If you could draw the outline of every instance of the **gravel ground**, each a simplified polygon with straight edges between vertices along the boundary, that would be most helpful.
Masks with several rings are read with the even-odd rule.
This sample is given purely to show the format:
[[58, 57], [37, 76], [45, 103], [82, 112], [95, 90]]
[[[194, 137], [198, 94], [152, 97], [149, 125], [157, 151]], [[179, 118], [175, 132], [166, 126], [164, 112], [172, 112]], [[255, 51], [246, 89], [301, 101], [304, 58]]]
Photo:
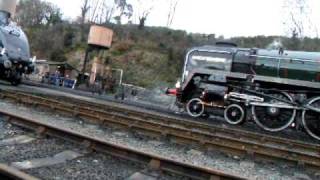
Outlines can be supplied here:
[[16, 135], [23, 135], [26, 133], [19, 128], [13, 127], [11, 127], [13, 126], [1, 120], [2, 118], [0, 115], [0, 140], [3, 139], [11, 138], [12, 137]]
[[65, 150], [68, 150], [77, 149], [76, 147], [57, 139], [38, 139], [30, 143], [11, 146], [9, 146], [1, 147], [0, 152], [0, 162], [6, 163], [7, 162], [18, 162], [31, 159], [40, 158], [51, 157]]
[[[127, 161], [118, 159], [104, 154], [97, 153], [93, 153], [88, 157], [83, 157], [66, 163], [53, 166], [40, 168], [38, 169], [28, 170], [27, 173], [43, 179], [54, 180], [62, 180], [67, 179], [71, 180], [81, 179], [110, 180], [122, 180], [128, 177], [137, 172], [141, 171], [144, 167], [131, 163]], [[180, 177], [175, 177], [167, 175], [162, 175], [158, 180], [170, 180], [179, 179], [184, 180]]]
[[25, 91], [29, 91], [33, 92], [35, 91], [46, 94], [48, 93], [71, 96], [80, 96], [83, 98], [85, 97], [89, 99], [99, 99], [105, 101], [117, 103], [124, 103], [128, 105], [135, 106], [151, 110], [155, 109], [161, 111], [163, 110], [167, 112], [169, 108], [167, 107], [172, 107], [171, 105], [175, 102], [175, 98], [173, 96], [169, 96], [165, 95], [163, 91], [155, 89], [156, 90], [145, 90], [139, 93], [135, 96], [133, 96], [129, 93], [127, 93], [124, 100], [119, 99], [115, 99], [114, 95], [102, 95], [96, 94], [98, 93], [93, 94], [89, 92], [79, 90], [75, 90], [67, 88], [53, 86], [44, 84], [32, 83], [28, 83], [25, 85], [21, 85], [18, 87], [7, 86], [0, 83], [1, 88], [15, 89], [19, 89]]
[[[60, 180], [65, 179], [100, 179], [117, 180], [124, 179], [139, 171], [146, 169], [145, 167], [114, 157], [99, 153], [90, 153], [80, 158], [56, 165], [26, 170], [26, 173], [39, 178], [44, 179]], [[51, 157], [66, 150], [70, 150], [81, 153], [86, 151], [77, 145], [55, 138], [36, 138], [33, 134], [22, 129], [14, 126], [3, 121], [3, 117], [0, 117], [0, 141], [28, 134], [35, 137], [34, 141], [23, 144], [0, 146], [0, 163], [5, 163], [9, 164], [13, 162], [18, 162], [35, 159]], [[157, 178], [160, 180], [167, 180], [186, 179], [182, 177], [166, 174], [162, 174]], [[24, 107], [15, 107], [10, 105], [7, 109], [26, 110]], [[5, 103], [0, 102], [3, 105], [9, 105]]]
[[188, 162], [197, 165], [206, 166], [206, 167], [218, 169], [232, 173], [240, 174], [251, 179], [315, 179], [320, 178], [319, 174], [311, 172], [307, 172], [302, 169], [292, 167], [280, 162], [276, 164], [268, 163], [260, 163], [251, 161], [247, 159], [241, 159], [238, 157], [228, 157], [217, 152], [206, 153], [199, 150], [193, 149], [191, 147], [174, 144], [164, 140], [162, 141], [153, 140], [130, 133], [122, 131], [105, 128], [102, 129], [94, 125], [90, 125], [81, 123], [77, 119], [62, 117], [51, 113], [41, 112], [21, 106], [17, 106], [11, 103], [1, 102], [0, 104], [0, 108], [19, 115], [37, 119], [42, 122], [72, 130], [111, 142], [120, 145], [127, 146], [131, 148], [144, 151], [150, 153], [152, 153], [183, 162]]

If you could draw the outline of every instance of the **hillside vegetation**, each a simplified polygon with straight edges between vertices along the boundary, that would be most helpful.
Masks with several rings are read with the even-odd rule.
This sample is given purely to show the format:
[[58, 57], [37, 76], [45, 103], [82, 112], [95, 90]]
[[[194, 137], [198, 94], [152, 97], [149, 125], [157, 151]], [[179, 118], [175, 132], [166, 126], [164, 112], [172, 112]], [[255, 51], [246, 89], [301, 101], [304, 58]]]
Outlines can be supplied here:
[[[114, 68], [120, 68], [125, 71], [124, 82], [146, 87], [152, 87], [164, 83], [171, 84], [175, 83], [181, 72], [184, 60], [184, 56], [188, 48], [196, 46], [207, 45], [213, 44], [217, 41], [223, 40], [222, 37], [216, 38], [212, 34], [211, 36], [196, 34], [189, 34], [184, 31], [173, 30], [160, 27], [147, 27], [142, 30], [138, 29], [136, 25], [108, 25], [109, 28], [113, 29], [115, 33], [112, 48], [104, 53], [104, 59], [105, 63], [110, 65]], [[30, 28], [26, 29], [31, 45], [32, 53], [41, 59], [47, 59], [53, 61], [67, 61], [79, 69], [81, 69], [84, 57], [86, 47], [86, 40], [82, 40], [81, 35], [81, 29], [78, 24], [62, 23], [53, 26], [45, 27]], [[282, 40], [286, 49], [297, 49], [309, 51], [320, 51], [320, 39], [305, 38], [302, 40], [296, 40], [292, 38], [280, 37], [272, 37], [258, 36], [256, 37], [242, 37], [232, 38], [231, 41], [235, 42], [241, 47], [249, 47], [266, 48], [276, 40]], [[90, 25], [86, 25], [84, 34], [88, 34]], [[93, 52], [91, 56], [96, 55]]]
[[[114, 36], [112, 48], [107, 51], [103, 54], [104, 63], [116, 68], [120, 68], [124, 70], [124, 82], [145, 87], [156, 87], [160, 85], [173, 85], [180, 76], [184, 60], [184, 56], [188, 48], [204, 45], [213, 45], [217, 41], [225, 40], [222, 36], [216, 37], [214, 33], [209, 35], [199, 34], [190, 34], [185, 31], [177, 30], [161, 27], [149, 27], [138, 25], [121, 25], [121, 23], [115, 24], [107, 22], [101, 24], [114, 30]], [[44, 59], [52, 61], [67, 61], [72, 65], [80, 70], [82, 66], [87, 46], [86, 42], [89, 31], [90, 24], [84, 20], [70, 22], [62, 19], [62, 14], [58, 8], [52, 4], [39, 0], [21, 0], [18, 5], [16, 18], [15, 20], [25, 31], [29, 38], [32, 54], [39, 59]], [[304, 38], [297, 38], [294, 34], [292, 38], [271, 36], [239, 37], [228, 39], [238, 44], [239, 47], [258, 48], [270, 48], [274, 42], [279, 42], [283, 45], [285, 49], [312, 51], [320, 51], [320, 39]], [[98, 53], [91, 53], [90, 60]]]

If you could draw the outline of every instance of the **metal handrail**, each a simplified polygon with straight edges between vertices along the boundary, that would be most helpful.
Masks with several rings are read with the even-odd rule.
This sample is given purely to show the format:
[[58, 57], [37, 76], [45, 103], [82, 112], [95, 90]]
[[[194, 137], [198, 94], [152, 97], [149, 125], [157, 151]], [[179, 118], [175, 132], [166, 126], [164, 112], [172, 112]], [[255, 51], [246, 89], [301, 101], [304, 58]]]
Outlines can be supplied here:
[[296, 58], [282, 57], [272, 56], [256, 55], [249, 55], [249, 57], [257, 57], [270, 59], [279, 60], [287, 60], [294, 61], [307, 62], [320, 63], [320, 61], [309, 59]]

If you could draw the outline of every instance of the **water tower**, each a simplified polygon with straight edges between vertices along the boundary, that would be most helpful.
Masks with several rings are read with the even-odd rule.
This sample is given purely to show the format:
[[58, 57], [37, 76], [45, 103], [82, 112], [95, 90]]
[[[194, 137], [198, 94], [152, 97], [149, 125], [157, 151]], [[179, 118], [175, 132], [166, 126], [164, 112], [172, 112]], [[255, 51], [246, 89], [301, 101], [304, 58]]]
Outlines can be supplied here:
[[[90, 53], [94, 51], [98, 52], [98, 57], [93, 58], [95, 59], [94, 63], [97, 64], [102, 63], [101, 57], [101, 53], [107, 50], [111, 47], [113, 35], [113, 31], [111, 29], [101, 26], [96, 25], [92, 25], [90, 29], [89, 35], [88, 38], [88, 47], [87, 47], [84, 61], [83, 66], [81, 73], [81, 83], [83, 83], [85, 78], [86, 71], [86, 67], [89, 61], [89, 57]], [[92, 76], [89, 78], [92, 79]], [[98, 66], [97, 69], [98, 71]]]

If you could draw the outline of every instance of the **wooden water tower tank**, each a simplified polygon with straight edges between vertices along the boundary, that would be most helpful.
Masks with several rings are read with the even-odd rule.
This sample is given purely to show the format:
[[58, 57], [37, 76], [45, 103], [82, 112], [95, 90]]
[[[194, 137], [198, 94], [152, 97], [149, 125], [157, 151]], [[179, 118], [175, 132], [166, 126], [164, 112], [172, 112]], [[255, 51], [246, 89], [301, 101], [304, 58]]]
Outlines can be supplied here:
[[109, 49], [111, 46], [112, 42], [113, 32], [112, 30], [105, 27], [94, 25], [92, 26], [91, 26], [88, 39], [88, 44], [96, 47]]

